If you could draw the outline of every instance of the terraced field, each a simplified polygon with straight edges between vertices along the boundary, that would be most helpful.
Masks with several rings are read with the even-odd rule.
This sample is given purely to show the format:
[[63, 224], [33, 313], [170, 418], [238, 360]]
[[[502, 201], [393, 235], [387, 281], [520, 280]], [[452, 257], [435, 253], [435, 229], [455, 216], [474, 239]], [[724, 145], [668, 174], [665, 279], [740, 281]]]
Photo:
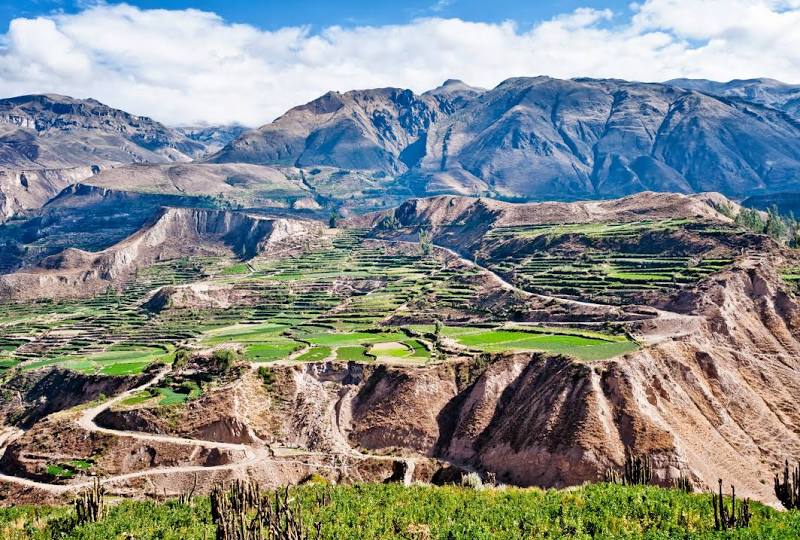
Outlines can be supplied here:
[[[32, 303], [0, 306], [0, 369], [31, 369], [53, 365], [84, 372], [111, 375], [137, 374], [155, 362], [170, 362], [179, 346], [238, 349], [250, 362], [270, 362], [282, 360], [315, 361], [334, 359], [345, 361], [425, 362], [431, 360], [431, 343], [393, 320], [398, 319], [430, 324], [452, 313], [459, 319], [488, 321], [492, 318], [480, 308], [481, 270], [450, 260], [366, 239], [364, 230], [341, 230], [330, 241], [328, 245], [291, 258], [257, 258], [244, 263], [220, 257], [182, 259], [158, 264], [138, 273], [122, 291], [111, 290], [88, 301]], [[627, 340], [549, 333], [493, 332], [474, 327], [457, 340], [472, 351], [541, 350], [565, 353], [588, 359], [620, 354], [636, 346]], [[211, 304], [153, 307], [149, 299], [156, 290], [165, 286], [177, 287], [202, 281], [208, 287], [222, 288], [240, 300], [227, 307]], [[191, 390], [170, 394], [176, 387], [165, 387], [164, 402], [186, 399]], [[446, 334], [465, 332], [464, 328], [447, 327]]]
[[[521, 227], [502, 227], [487, 233], [487, 242], [500, 244], [518, 241], [535, 242], [536, 249], [518, 251], [501, 259], [486, 261], [492, 269], [506, 276], [520, 287], [532, 292], [620, 305], [640, 302], [647, 294], [669, 291], [692, 284], [732, 263], [732, 258], [710, 255], [663, 252], [665, 247], [641, 241], [643, 234], [655, 235], [689, 231], [701, 238], [729, 235], [737, 229], [676, 219], [625, 223], [604, 223], [552, 225], [536, 225]], [[568, 245], [571, 239], [588, 246], [577, 255]], [[636, 252], [625, 249], [630, 245], [635, 246]]]
[[[444, 326], [441, 330], [442, 335], [471, 350], [494, 353], [508, 351], [542, 351], [568, 355], [583, 360], [596, 360], [621, 355], [638, 349], [638, 345], [624, 336], [572, 329], [540, 327], [528, 327], [520, 329], [504, 325], [495, 327], [477, 326]], [[418, 331], [429, 333], [435, 331], [432, 325], [420, 325], [413, 328]]]
[[784, 269], [781, 275], [784, 280], [793, 287], [796, 291], [800, 292], [800, 267], [789, 267]]

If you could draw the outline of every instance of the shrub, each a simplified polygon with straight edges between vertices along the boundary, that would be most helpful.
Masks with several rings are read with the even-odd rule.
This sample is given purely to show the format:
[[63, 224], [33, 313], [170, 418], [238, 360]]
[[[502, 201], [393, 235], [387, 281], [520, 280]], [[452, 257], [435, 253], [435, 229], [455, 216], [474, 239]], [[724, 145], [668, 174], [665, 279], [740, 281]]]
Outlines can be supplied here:
[[173, 368], [181, 368], [187, 365], [191, 357], [191, 353], [188, 349], [180, 348], [175, 353], [173, 364]]
[[266, 366], [262, 366], [258, 368], [258, 375], [261, 379], [264, 385], [268, 388], [270, 388], [276, 379], [275, 375], [272, 369]]
[[224, 349], [218, 349], [213, 352], [211, 359], [217, 369], [224, 372], [229, 370], [240, 360], [239, 355], [235, 350], [226, 348]]
[[481, 478], [479, 474], [475, 472], [471, 472], [463, 477], [461, 482], [462, 486], [477, 490], [483, 489], [483, 483]]

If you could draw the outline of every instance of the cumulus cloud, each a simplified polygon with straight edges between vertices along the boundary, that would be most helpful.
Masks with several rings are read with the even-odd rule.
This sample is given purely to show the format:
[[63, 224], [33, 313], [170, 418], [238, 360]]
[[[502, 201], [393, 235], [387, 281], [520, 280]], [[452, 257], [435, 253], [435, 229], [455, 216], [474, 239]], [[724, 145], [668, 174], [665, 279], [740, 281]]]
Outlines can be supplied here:
[[266, 123], [289, 108], [329, 91], [397, 85], [422, 92], [452, 77], [479, 86], [492, 87], [508, 77], [546, 74], [557, 77], [615, 77], [635, 80], [660, 81], [678, 77], [700, 77], [721, 80], [766, 76], [794, 83], [800, 79], [800, 0], [647, 0], [622, 13], [584, 8], [523, 28], [511, 21], [495, 24], [438, 18], [421, 18], [402, 25], [327, 28], [313, 34], [307, 27], [289, 27], [273, 31], [227, 22], [215, 14], [196, 10], [145, 10], [123, 4], [93, 4], [78, 13], [14, 19], [0, 41], [0, 95], [53, 92], [82, 97], [93, 97], [113, 106], [173, 124], [238, 122], [249, 126]]

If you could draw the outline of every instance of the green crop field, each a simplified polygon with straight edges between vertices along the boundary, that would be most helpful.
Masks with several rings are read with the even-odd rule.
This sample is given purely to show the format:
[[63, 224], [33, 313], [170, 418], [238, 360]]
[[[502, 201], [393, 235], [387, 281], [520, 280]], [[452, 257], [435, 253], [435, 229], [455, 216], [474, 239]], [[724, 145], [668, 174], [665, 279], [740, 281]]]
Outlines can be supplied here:
[[[682, 251], [679, 247], [667, 248], [660, 242], [643, 240], [647, 234], [652, 238], [665, 238], [682, 231], [696, 236], [699, 241], [738, 234], [739, 230], [733, 226], [726, 228], [715, 224], [676, 219], [656, 221], [644, 221], [625, 223], [601, 223], [501, 227], [490, 231], [486, 237], [489, 245], [502, 246], [507, 242], [517, 242], [514, 253], [485, 260], [485, 264], [507, 277], [520, 287], [533, 292], [613, 304], [640, 303], [650, 295], [670, 292], [693, 283], [730, 265], [733, 260], [714, 253], [707, 256], [695, 250]], [[560, 242], [576, 239], [586, 246], [578, 255], [571, 249], [560, 249]], [[527, 242], [527, 248], [519, 249], [518, 242]]]
[[312, 362], [325, 360], [327, 358], [331, 355], [331, 348], [326, 346], [314, 346], [304, 353], [297, 357], [297, 360], [301, 362]]
[[[487, 352], [499, 352], [511, 350], [517, 351], [526, 350], [550, 352], [564, 354], [584, 360], [596, 360], [624, 354], [636, 350], [638, 345], [628, 340], [610, 336], [606, 339], [557, 333], [551, 334], [521, 331], [475, 329], [471, 332], [462, 329], [458, 329], [454, 339], [465, 346]], [[449, 332], [445, 328], [445, 335]]]
[[[751, 539], [791, 540], [800, 537], [800, 511], [781, 512], [753, 502], [750, 528], [721, 532], [715, 531], [710, 496], [652, 487], [631, 487], [603, 484], [588, 485], [564, 490], [505, 488], [470, 489], [461, 487], [403, 486], [395, 484], [360, 484], [335, 486], [308, 485], [292, 489], [292, 497], [300, 503], [303, 521], [310, 530], [319, 521], [322, 539], [341, 540], [422, 538], [426, 539], [503, 540], [558, 538], [619, 540], [720, 539]], [[110, 538], [135, 538], [139, 540], [203, 540], [215, 537], [208, 498], [199, 496], [192, 507], [175, 501], [161, 502], [128, 500], [110, 506], [106, 517], [98, 523], [74, 527], [64, 526], [74, 511], [70, 507], [18, 506], [0, 509], [0, 537], [10, 540], [50, 540], [54, 530], [66, 530], [60, 538], [67, 540], [96, 540]], [[330, 502], [319, 508], [316, 501], [322, 491], [330, 494]]]
[[269, 342], [261, 342], [249, 345], [245, 349], [245, 354], [246, 358], [252, 361], [271, 361], [284, 359], [301, 348], [301, 344], [288, 339], [280, 340], [276, 339]]
[[342, 361], [347, 361], [368, 362], [374, 360], [374, 357], [367, 354], [367, 349], [363, 346], [341, 346], [336, 349], [336, 359]]

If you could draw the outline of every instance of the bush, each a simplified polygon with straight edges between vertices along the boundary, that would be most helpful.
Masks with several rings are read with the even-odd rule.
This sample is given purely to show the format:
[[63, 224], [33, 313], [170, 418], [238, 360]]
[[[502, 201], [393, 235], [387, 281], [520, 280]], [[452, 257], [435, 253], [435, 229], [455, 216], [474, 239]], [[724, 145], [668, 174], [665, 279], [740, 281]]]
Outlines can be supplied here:
[[173, 368], [181, 368], [187, 365], [189, 360], [191, 359], [191, 353], [188, 349], [180, 348], [175, 353], [173, 364]]
[[462, 486], [477, 490], [483, 489], [483, 482], [479, 474], [475, 472], [471, 472], [463, 477], [461, 482]]
[[224, 349], [218, 349], [213, 352], [211, 359], [218, 370], [223, 372], [228, 371], [240, 360], [239, 354], [235, 350], [226, 348]]
[[270, 388], [276, 379], [275, 375], [272, 369], [266, 366], [262, 366], [258, 368], [258, 375], [261, 379], [264, 385], [268, 388]]

